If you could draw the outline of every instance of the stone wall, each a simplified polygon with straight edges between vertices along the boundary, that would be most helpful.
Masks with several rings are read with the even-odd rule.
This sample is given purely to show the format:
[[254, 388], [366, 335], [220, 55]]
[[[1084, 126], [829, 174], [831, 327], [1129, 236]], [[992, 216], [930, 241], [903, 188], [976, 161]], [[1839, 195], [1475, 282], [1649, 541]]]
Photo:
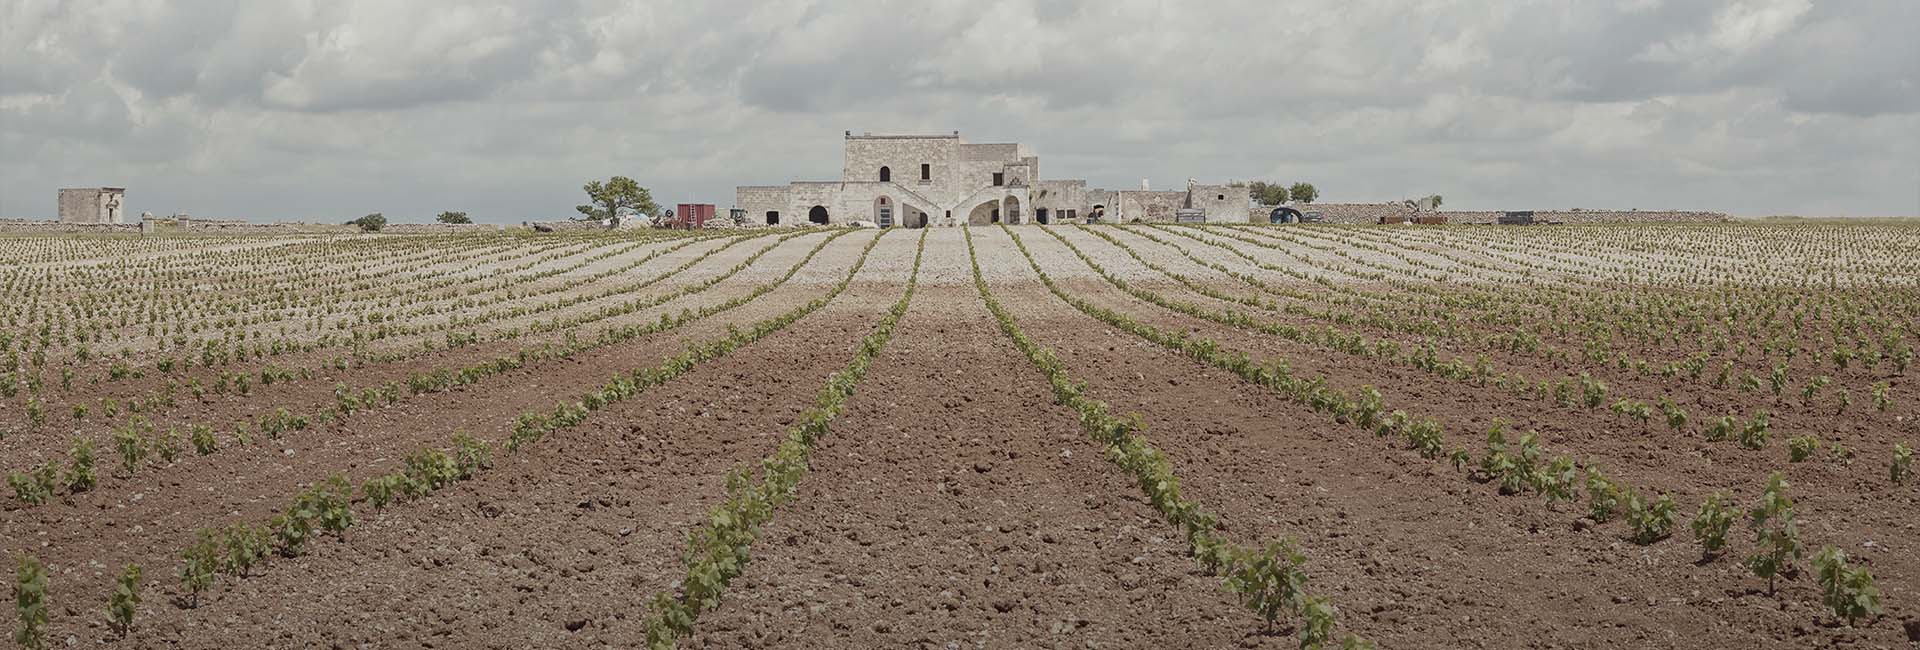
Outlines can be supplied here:
[[[1003, 166], [1002, 177], [1002, 186], [1030, 186], [1037, 178], [1030, 166], [1025, 163], [1008, 163]], [[991, 181], [991, 175], [988, 180]]]
[[443, 234], [496, 232], [504, 228], [497, 224], [484, 224], [480, 223], [468, 224], [417, 223], [388, 224], [381, 232], [395, 234]]
[[896, 224], [920, 223], [917, 219], [940, 216], [929, 214], [935, 207], [912, 192], [911, 185], [872, 182], [826, 184], [797, 193], [805, 197], [814, 197], [817, 190], [830, 190], [816, 198], [794, 201], [793, 208], [801, 217], [796, 224], [810, 225], [805, 216], [813, 205], [821, 205], [829, 209], [829, 225], [848, 225], [855, 221], [879, 222], [880, 198], [886, 198]]
[[117, 188], [62, 188], [58, 194], [58, 217], [60, 222], [74, 224], [120, 224], [125, 222], [123, 206], [124, 190]]
[[[960, 189], [967, 174], [961, 163], [959, 135], [946, 136], [849, 136], [846, 140], [842, 181], [879, 182], [879, 171], [882, 166], [889, 168], [891, 181], [908, 186], [929, 199], [943, 204], [958, 200], [966, 190]], [[919, 170], [923, 164], [929, 165], [929, 180], [922, 182]]]
[[256, 223], [234, 220], [183, 220], [170, 224], [162, 220], [155, 220], [155, 228], [160, 231], [229, 233], [236, 234], [337, 233], [359, 232], [358, 227], [342, 224], [323, 224], [296, 222], [274, 222]]
[[1008, 162], [1019, 159], [1018, 145], [1014, 143], [987, 143], [975, 144], [970, 143], [961, 145], [960, 152], [963, 160], [981, 162]]
[[[1538, 221], [1561, 222], [1572, 224], [1613, 223], [1688, 222], [1699, 223], [1732, 221], [1731, 217], [1725, 213], [1698, 211], [1655, 211], [1558, 210], [1554, 211], [1535, 211], [1535, 217]], [[1452, 212], [1443, 210], [1436, 213], [1442, 216], [1450, 216], [1455, 222], [1472, 223], [1492, 223], [1503, 213], [1497, 212]], [[1455, 213], [1462, 216], [1452, 218]]]
[[[1731, 217], [1723, 213], [1699, 211], [1628, 211], [1575, 209], [1534, 211], [1536, 221], [1575, 224], [1620, 223], [1705, 223], [1731, 221]], [[1317, 204], [1291, 205], [1302, 212], [1319, 211], [1327, 223], [1359, 224], [1378, 224], [1381, 217], [1396, 217], [1413, 218], [1421, 214], [1402, 203], [1356, 204]], [[1439, 210], [1424, 214], [1448, 218], [1449, 224], [1489, 224], [1497, 222], [1503, 211], [1459, 211]], [[1266, 224], [1273, 205], [1249, 209], [1249, 221]]]
[[140, 232], [140, 224], [67, 223], [56, 221], [13, 219], [0, 219], [0, 232], [27, 234], [104, 234], [121, 233], [136, 234]]
[[807, 225], [811, 223], [810, 216], [813, 207], [818, 206], [826, 209], [829, 225], [837, 220], [848, 220], [846, 207], [840, 203], [839, 190], [847, 184], [838, 182], [797, 182], [790, 185], [788, 209], [794, 215], [790, 223], [783, 217], [783, 225]]
[[1129, 222], [1139, 221], [1148, 222], [1171, 222], [1175, 220], [1175, 211], [1186, 206], [1187, 191], [1158, 191], [1134, 190], [1114, 192], [1118, 207], [1108, 206], [1108, 221]]
[[[788, 186], [742, 186], [737, 189], [735, 206], [747, 212], [747, 221], [749, 225], [776, 225], [769, 223], [769, 212], [777, 213], [777, 225], [792, 225], [795, 217], [790, 211], [789, 190]], [[804, 213], [798, 216], [804, 222]]]
[[258, 235], [309, 233], [345, 233], [358, 232], [357, 228], [340, 224], [321, 224], [294, 222], [280, 222], [258, 223], [234, 220], [175, 220], [159, 219], [137, 223], [105, 224], [80, 224], [38, 220], [0, 219], [0, 232], [28, 234], [136, 234], [144, 232], [169, 233]]
[[604, 222], [597, 220], [569, 220], [523, 221], [522, 226], [541, 232], [578, 232], [583, 231], [606, 230], [610, 229]]
[[1190, 186], [1189, 207], [1204, 210], [1208, 222], [1241, 223], [1240, 216], [1244, 211], [1248, 200], [1247, 188], [1222, 185], [1195, 184]]
[[1073, 211], [1075, 219], [1084, 219], [1089, 213], [1088, 191], [1085, 180], [1041, 180], [1029, 190], [1036, 218], [1038, 209], [1048, 210], [1050, 222], [1058, 223], [1066, 219], [1066, 211]]

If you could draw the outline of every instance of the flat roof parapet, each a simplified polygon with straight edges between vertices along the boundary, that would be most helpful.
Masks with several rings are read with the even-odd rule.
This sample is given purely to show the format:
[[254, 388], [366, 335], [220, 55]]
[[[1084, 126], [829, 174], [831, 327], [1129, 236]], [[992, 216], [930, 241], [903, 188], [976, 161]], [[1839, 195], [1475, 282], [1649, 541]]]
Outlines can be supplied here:
[[877, 135], [870, 133], [856, 135], [848, 131], [845, 138], [852, 140], [901, 140], [924, 139], [957, 139], [961, 136], [957, 131], [950, 134], [929, 135], [923, 134], [885, 134]]

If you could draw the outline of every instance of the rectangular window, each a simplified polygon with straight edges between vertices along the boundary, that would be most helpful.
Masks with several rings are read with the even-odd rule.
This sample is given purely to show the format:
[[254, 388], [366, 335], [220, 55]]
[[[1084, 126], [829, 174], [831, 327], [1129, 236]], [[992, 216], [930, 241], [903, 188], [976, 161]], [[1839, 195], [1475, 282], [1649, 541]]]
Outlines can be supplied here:
[[920, 167], [920, 180], [925, 181], [930, 180], [930, 164], [923, 163]]
[[996, 172], [992, 174], [992, 185], [997, 187], [1004, 185], [1004, 174], [1000, 172]]

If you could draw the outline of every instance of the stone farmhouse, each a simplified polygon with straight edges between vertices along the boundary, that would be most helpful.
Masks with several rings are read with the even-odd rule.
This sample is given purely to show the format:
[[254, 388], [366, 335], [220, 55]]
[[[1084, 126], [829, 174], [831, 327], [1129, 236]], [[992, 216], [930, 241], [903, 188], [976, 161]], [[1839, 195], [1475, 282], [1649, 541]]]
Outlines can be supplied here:
[[1111, 190], [1088, 188], [1085, 180], [1049, 180], [1042, 177], [1040, 160], [1026, 146], [1015, 143], [968, 143], [957, 132], [947, 135], [845, 135], [844, 166], [839, 180], [794, 182], [781, 186], [738, 186], [735, 208], [744, 211], [747, 224], [777, 226], [847, 224], [856, 221], [904, 227], [1079, 222], [1095, 219], [1106, 221], [1153, 221], [1198, 220], [1246, 223], [1250, 219], [1246, 188], [1194, 183], [1179, 191]]

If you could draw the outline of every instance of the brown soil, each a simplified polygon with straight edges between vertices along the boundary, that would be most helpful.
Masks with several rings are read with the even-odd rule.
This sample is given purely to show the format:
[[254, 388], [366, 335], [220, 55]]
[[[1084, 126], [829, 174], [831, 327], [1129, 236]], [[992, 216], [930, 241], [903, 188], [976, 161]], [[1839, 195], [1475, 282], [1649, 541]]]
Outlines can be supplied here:
[[[1494, 419], [1540, 431], [1547, 451], [1596, 463], [1640, 490], [1670, 493], [1682, 506], [1674, 537], [1644, 547], [1628, 541], [1623, 523], [1591, 521], [1583, 503], [1549, 505], [1537, 496], [1506, 496], [1452, 468], [1088, 317], [1047, 292], [1001, 229], [973, 230], [990, 288], [1095, 397], [1147, 421], [1146, 439], [1172, 459], [1185, 494], [1220, 516], [1231, 540], [1250, 545], [1290, 538], [1307, 554], [1310, 587], [1340, 608], [1341, 627], [1393, 648], [1910, 648], [1920, 641], [1920, 548], [1915, 485], [1888, 485], [1885, 449], [1895, 440], [1916, 441], [1911, 400], [1885, 415], [1867, 415], [1862, 393], [1851, 412], [1773, 405], [1771, 398], [1605, 371], [1616, 393], [1684, 398], [1699, 421], [1719, 410], [1775, 409], [1775, 440], [1761, 451], [1535, 399], [1178, 314], [1116, 291], [1040, 229], [1017, 229], [1044, 267], [1075, 294], [1158, 327], [1187, 332], [1260, 357], [1279, 355], [1342, 390], [1376, 385], [1390, 403], [1443, 421], [1450, 445], [1479, 456]], [[97, 439], [102, 485], [34, 508], [0, 495], [0, 555], [32, 555], [49, 566], [54, 646], [185, 648], [322, 647], [420, 648], [641, 647], [648, 598], [677, 586], [687, 535], [723, 497], [728, 470], [758, 464], [901, 292], [919, 232], [890, 231], [844, 295], [788, 328], [514, 453], [496, 451], [496, 467], [433, 495], [377, 512], [362, 502], [346, 535], [318, 538], [301, 558], [276, 558], [249, 577], [224, 576], [194, 609], [177, 602], [179, 555], [199, 528], [266, 519], [307, 486], [337, 472], [355, 481], [396, 469], [405, 454], [464, 431], [499, 444], [521, 411], [543, 410], [687, 346], [781, 313], [827, 292], [873, 235], [855, 232], [834, 242], [787, 285], [746, 305], [683, 327], [353, 415], [338, 423], [239, 446], [118, 477], [104, 419], [0, 441], [0, 470], [64, 457], [70, 430]], [[815, 450], [811, 471], [762, 532], [749, 565], [682, 647], [980, 648], [1297, 647], [1286, 621], [1269, 629], [1185, 555], [1184, 542], [1053, 398], [1043, 376], [1004, 338], [974, 290], [959, 230], [931, 232], [919, 292], [889, 345]], [[1833, 543], [1874, 572], [1889, 614], [1856, 627], [1834, 621], [1808, 572], [1773, 592], [1738, 565], [1753, 541], [1738, 523], [1727, 555], [1703, 563], [1685, 524], [1706, 494], [1727, 490], [1741, 507], [1753, 501], [1770, 471], [1787, 473], [1809, 550]], [[557, 333], [428, 354], [176, 407], [153, 418], [161, 428], [192, 422], [235, 423], [282, 406], [305, 412], [331, 404], [334, 382], [361, 386], [501, 354]], [[824, 234], [793, 239], [734, 279], [701, 293], [582, 328], [580, 336], [730, 299], [788, 269]], [[1159, 277], [1098, 237], [1060, 230], [1102, 264], [1170, 297], [1218, 309], [1226, 306]], [[127, 562], [146, 567], [146, 600], [125, 639], [107, 631], [103, 609], [112, 579]], [[1856, 448], [1857, 463], [1786, 462], [1785, 437], [1808, 431]], [[1149, 258], [1238, 295], [1254, 291], [1146, 240], [1114, 232]], [[661, 294], [723, 271], [771, 239], [743, 243], [685, 275], [618, 300]], [[1523, 355], [1489, 354], [1496, 364], [1534, 376], [1578, 372]], [[73, 400], [96, 400], [160, 382], [148, 379], [75, 387]], [[646, 277], [710, 249], [698, 244], [620, 279]], [[608, 247], [555, 256], [545, 265], [566, 266]], [[579, 269], [590, 274], [652, 247]], [[598, 302], [539, 315], [590, 314]], [[1266, 313], [1263, 318], [1309, 326], [1313, 321]]]
[[[1230, 525], [1251, 526], [1255, 538], [1296, 537], [1333, 580], [1356, 580], [1335, 603], [1368, 610], [1355, 626], [1385, 647], [1515, 647], [1508, 638], [1546, 647], [1794, 647], [1897, 642], [1904, 633], [1889, 622], [1865, 630], [1831, 626], [1809, 577], [1783, 585], [1777, 597], [1736, 564], [1749, 547], [1739, 526], [1729, 555], [1703, 566], [1684, 528], [1687, 509], [1675, 537], [1646, 548], [1627, 542], [1621, 523], [1595, 525], [1574, 505], [1549, 506], [1536, 497], [1504, 497], [1456, 472], [1442, 460], [1429, 461], [1244, 382], [1082, 315], [1035, 284], [1008, 285], [1002, 299], [1032, 323], [1028, 327], [1093, 385], [1123, 388], [1095, 393], [1122, 411], [1141, 411], [1156, 427], [1150, 435], [1178, 462], [1188, 490], [1221, 510]], [[1461, 386], [1408, 369], [1376, 366], [1167, 311], [1095, 281], [1072, 282], [1070, 291], [1162, 328], [1181, 329], [1263, 357], [1282, 350], [1302, 375], [1326, 374], [1336, 386], [1376, 385], [1392, 403], [1414, 407], [1447, 423], [1452, 443], [1480, 454], [1480, 434], [1500, 416], [1521, 430], [1539, 428], [1548, 449], [1598, 461], [1619, 479], [1672, 492], [1682, 504], [1696, 504], [1712, 489], [1729, 488], [1743, 504], [1757, 496], [1766, 474], [1705, 463], [1685, 450], [1691, 442], [1656, 433], [1622, 441], [1623, 426], [1583, 409], [1555, 409]], [[1801, 513], [1804, 541], [1838, 545], [1873, 565], [1894, 623], [1912, 616], [1894, 593], [1916, 593], [1911, 577], [1920, 569], [1905, 550], [1920, 546], [1911, 517], [1912, 489], [1813, 480], [1827, 469], [1795, 464], [1789, 472]], [[1026, 264], [1001, 232], [975, 232], [996, 265]], [[1022, 233], [1036, 255], [1079, 262], [1049, 236]], [[1885, 468], [1861, 463], [1859, 478]], [[1714, 642], [1702, 644], [1701, 630], [1711, 631]]]
[[[735, 583], [723, 608], [701, 621], [697, 647], [914, 648], [979, 647], [1287, 647], [1291, 640], [1260, 635], [1260, 623], [1185, 557], [1184, 541], [1141, 498], [1139, 492], [1081, 431], [1072, 411], [1053, 403], [1043, 377], [1003, 337], [971, 287], [923, 289], [883, 358], [815, 454], [814, 465], [791, 508], [768, 527], [747, 576]], [[964, 250], [930, 251], [928, 264], [964, 263]]]

